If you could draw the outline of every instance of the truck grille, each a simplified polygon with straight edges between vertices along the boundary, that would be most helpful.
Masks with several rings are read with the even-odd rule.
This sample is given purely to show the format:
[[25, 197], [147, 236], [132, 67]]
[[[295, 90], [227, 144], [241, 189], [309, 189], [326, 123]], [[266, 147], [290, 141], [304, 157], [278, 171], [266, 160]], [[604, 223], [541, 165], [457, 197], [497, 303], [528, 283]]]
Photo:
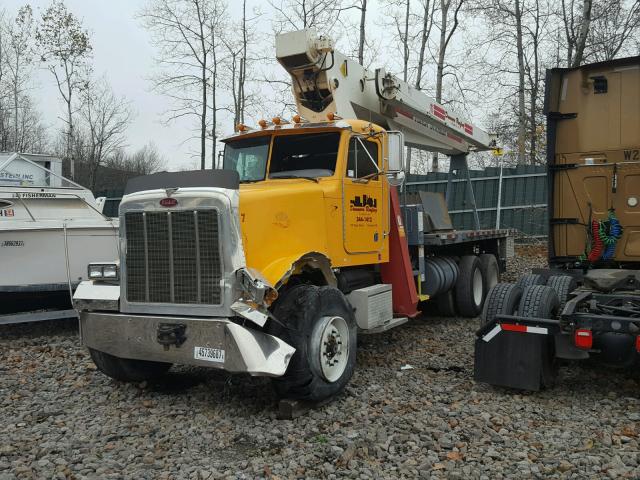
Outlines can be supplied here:
[[125, 217], [126, 239], [127, 244], [126, 263], [127, 301], [132, 302], [218, 305], [221, 301], [221, 286], [222, 270], [219, 240], [219, 221], [217, 211], [212, 209], [163, 212], [126, 212]]

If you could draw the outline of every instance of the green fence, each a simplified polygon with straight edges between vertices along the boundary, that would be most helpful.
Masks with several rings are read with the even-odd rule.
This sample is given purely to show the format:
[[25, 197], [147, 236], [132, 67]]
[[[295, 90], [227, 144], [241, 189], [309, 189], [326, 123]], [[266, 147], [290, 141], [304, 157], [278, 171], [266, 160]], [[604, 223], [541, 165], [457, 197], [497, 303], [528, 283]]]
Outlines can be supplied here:
[[[514, 228], [526, 236], [541, 237], [547, 235], [547, 175], [545, 166], [520, 166], [513, 168], [503, 168], [501, 177], [500, 168], [488, 168], [484, 170], [471, 170], [470, 174], [474, 190], [481, 228]], [[449, 202], [450, 213], [455, 229], [474, 229], [474, 220], [472, 206], [468, 201], [466, 190], [467, 185], [466, 178], [454, 176], [452, 197]], [[409, 175], [406, 186], [407, 192], [413, 193], [421, 190], [445, 194], [447, 186], [448, 173], [430, 173], [426, 175]], [[501, 202], [498, 209], [498, 198]]]

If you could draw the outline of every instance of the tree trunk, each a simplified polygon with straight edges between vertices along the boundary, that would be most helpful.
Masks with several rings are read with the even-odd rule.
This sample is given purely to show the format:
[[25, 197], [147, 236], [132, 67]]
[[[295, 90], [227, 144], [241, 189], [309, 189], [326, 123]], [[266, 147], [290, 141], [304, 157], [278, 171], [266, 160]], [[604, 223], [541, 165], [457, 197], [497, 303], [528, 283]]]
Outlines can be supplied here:
[[518, 64], [518, 137], [517, 143], [518, 155], [518, 164], [525, 164], [525, 159], [526, 124], [525, 97], [525, 76], [524, 53], [522, 33], [522, 21], [521, 0], [515, 0], [516, 40]]
[[[442, 101], [443, 78], [444, 68], [444, 62], [446, 51], [447, 26], [448, 12], [451, 0], [441, 0], [441, 21], [440, 38], [436, 76], [436, 93], [435, 98], [437, 103], [441, 103]], [[439, 162], [438, 153], [433, 153], [431, 170], [434, 172], [439, 172]]]
[[206, 44], [205, 26], [206, 18], [200, 10], [201, 3], [196, 0], [196, 7], [198, 18], [199, 34], [199, 38], [202, 60], [200, 63], [201, 69], [201, 92], [202, 100], [200, 134], [200, 145], [201, 149], [200, 156], [201, 170], [206, 170], [206, 148], [207, 126], [207, 110], [208, 106], [207, 101], [208, 86], [207, 75], [207, 68], [208, 50]]
[[358, 61], [360, 65], [364, 65], [364, 55], [365, 37], [366, 15], [367, 4], [367, 0], [361, 0], [362, 2], [361, 6], [360, 29], [359, 43], [358, 54]]
[[240, 109], [240, 122], [244, 124], [244, 117], [246, 102], [245, 88], [246, 74], [247, 41], [246, 16], [246, 0], [243, 0], [242, 34], [243, 34], [242, 56], [240, 66], [240, 82], [239, 87]]
[[211, 135], [212, 139], [211, 148], [211, 159], [212, 169], [216, 169], [217, 129], [217, 97], [216, 90], [217, 86], [216, 82], [217, 76], [217, 63], [216, 40], [214, 28], [212, 24], [211, 31], [211, 39], [212, 63], [213, 67], [212, 74], [211, 94], [212, 108], [212, 124]]
[[418, 59], [416, 80], [415, 85], [416, 89], [421, 90], [421, 81], [423, 73], [425, 59], [425, 55], [427, 43], [430, 31], [429, 24], [429, 12], [430, 0], [427, 0], [424, 7], [423, 20], [423, 25], [421, 35], [421, 41], [419, 55]]
[[581, 23], [576, 45], [576, 51], [571, 65], [573, 68], [580, 66], [583, 60], [584, 51], [589, 30], [591, 21], [592, 0], [583, 0], [583, 5]]
[[403, 80], [407, 83], [408, 73], [409, 54], [408, 37], [409, 22], [410, 10], [410, 0], [406, 0], [406, 7], [405, 24], [403, 44], [403, 60], [404, 64], [403, 73]]

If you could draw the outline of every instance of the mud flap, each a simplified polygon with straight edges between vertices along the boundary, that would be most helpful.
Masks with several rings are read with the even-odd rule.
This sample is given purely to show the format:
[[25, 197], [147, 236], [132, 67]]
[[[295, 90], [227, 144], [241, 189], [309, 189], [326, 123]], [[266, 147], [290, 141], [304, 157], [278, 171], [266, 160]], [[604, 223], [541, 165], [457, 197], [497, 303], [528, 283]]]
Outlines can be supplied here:
[[493, 385], [524, 390], [537, 391], [553, 384], [556, 373], [556, 366], [553, 342], [553, 335], [502, 330], [498, 324], [494, 324], [492, 329], [482, 328], [475, 343], [475, 353], [474, 376], [475, 381]]

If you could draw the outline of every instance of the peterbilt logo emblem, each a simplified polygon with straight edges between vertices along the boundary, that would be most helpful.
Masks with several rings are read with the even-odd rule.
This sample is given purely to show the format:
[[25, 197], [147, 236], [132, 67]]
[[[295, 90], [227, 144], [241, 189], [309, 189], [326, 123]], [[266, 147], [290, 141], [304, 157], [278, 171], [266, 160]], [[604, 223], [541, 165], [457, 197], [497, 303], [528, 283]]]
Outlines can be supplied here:
[[160, 200], [160, 205], [164, 207], [173, 207], [177, 206], [178, 202], [175, 198], [168, 197]]

